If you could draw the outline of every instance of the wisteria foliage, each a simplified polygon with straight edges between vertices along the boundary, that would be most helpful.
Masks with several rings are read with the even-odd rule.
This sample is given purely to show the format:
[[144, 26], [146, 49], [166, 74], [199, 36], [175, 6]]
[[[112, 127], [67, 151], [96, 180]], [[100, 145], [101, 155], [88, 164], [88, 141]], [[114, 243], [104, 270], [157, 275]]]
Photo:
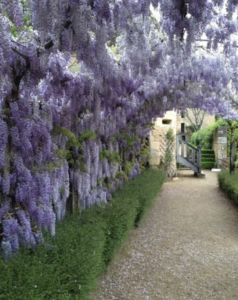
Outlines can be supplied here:
[[[237, 104], [234, 95], [238, 88], [236, 44], [234, 37], [237, 31], [237, 21], [234, 17], [237, 9], [237, 1], [229, 1], [225, 8], [222, 0], [179, 1], [175, 0], [46, 0], [0, 0], [0, 213], [1, 247], [6, 260], [19, 250], [20, 245], [34, 247], [36, 243], [43, 243], [42, 229], [48, 230], [51, 234], [55, 235], [55, 222], [63, 219], [67, 210], [80, 211], [95, 204], [105, 203], [110, 200], [114, 191], [123, 185], [125, 181], [138, 175], [148, 159], [146, 152], [149, 125], [154, 117], [162, 116], [166, 110], [198, 107], [214, 114], [236, 117], [232, 108]], [[160, 11], [159, 21], [151, 16], [151, 6]], [[78, 66], [78, 72], [72, 72], [70, 66], [76, 62]], [[205, 44], [199, 44], [205, 33]]]

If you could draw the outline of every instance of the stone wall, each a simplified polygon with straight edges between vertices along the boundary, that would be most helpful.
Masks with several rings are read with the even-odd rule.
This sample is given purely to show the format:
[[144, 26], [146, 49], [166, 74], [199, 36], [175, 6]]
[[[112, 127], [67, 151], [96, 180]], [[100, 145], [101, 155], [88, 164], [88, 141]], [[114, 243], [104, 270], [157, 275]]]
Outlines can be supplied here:
[[[186, 135], [187, 135], [187, 140], [189, 140], [192, 134], [192, 132], [188, 132], [190, 131], [186, 130], [186, 127], [191, 125], [190, 121], [189, 120], [186, 116], [185, 114], [184, 118], [179, 112], [177, 115], [177, 121], [176, 128], [177, 134], [180, 134], [181, 132], [181, 123], [184, 123]], [[201, 129], [205, 128], [209, 125], [215, 122], [215, 118], [214, 115], [210, 115], [209, 113], [205, 113], [205, 114], [202, 126], [201, 125]], [[190, 117], [193, 122], [195, 122], [195, 118], [193, 114], [191, 109], [187, 109]]]
[[[174, 152], [173, 150], [174, 156], [173, 169], [172, 173], [176, 174], [176, 135], [181, 134], [181, 123], [184, 123], [184, 129], [186, 133], [186, 126], [191, 125], [187, 117], [185, 116], [181, 116], [180, 112], [174, 111], [168, 111], [163, 118], [157, 118], [154, 124], [154, 130], [151, 131], [150, 136], [150, 143], [151, 153], [150, 166], [158, 166], [161, 161], [161, 157], [165, 157], [164, 156], [166, 149], [166, 134], [170, 127], [173, 131], [175, 140], [174, 147]], [[203, 123], [202, 128], [206, 127], [215, 121], [214, 116], [210, 115], [206, 112]], [[193, 119], [192, 113], [190, 112], [191, 119]], [[186, 140], [190, 139], [188, 137]]]
[[170, 176], [174, 176], [176, 173], [176, 131], [177, 113], [174, 111], [168, 111], [163, 118], [157, 118], [155, 123], [154, 126], [154, 130], [151, 131], [150, 136], [150, 144], [151, 154], [150, 165], [153, 166], [157, 166], [161, 163], [161, 158], [164, 157], [167, 146], [166, 141], [166, 134], [170, 128], [171, 129], [172, 129], [174, 134], [174, 138], [173, 155], [174, 159], [172, 165], [172, 170], [168, 171]]
[[227, 127], [225, 126], [220, 126], [215, 130], [214, 134], [213, 143], [213, 147], [215, 155], [215, 158], [218, 164], [218, 167], [222, 166], [222, 159], [227, 158]]

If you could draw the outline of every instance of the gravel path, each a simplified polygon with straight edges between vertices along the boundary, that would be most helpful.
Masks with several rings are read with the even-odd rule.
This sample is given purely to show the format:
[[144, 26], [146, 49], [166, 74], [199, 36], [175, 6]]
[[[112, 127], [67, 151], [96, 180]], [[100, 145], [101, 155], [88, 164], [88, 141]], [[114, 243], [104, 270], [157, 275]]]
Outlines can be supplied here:
[[218, 188], [217, 181], [217, 174], [209, 171], [205, 171], [206, 178], [194, 178], [191, 171], [184, 170], [179, 172], [179, 180], [165, 183], [156, 203], [138, 228], [133, 231], [106, 273], [99, 281], [99, 288], [92, 296], [94, 300], [156, 300], [161, 299], [178, 300], [182, 299], [191, 300], [238, 300], [238, 208], [231, 203]]

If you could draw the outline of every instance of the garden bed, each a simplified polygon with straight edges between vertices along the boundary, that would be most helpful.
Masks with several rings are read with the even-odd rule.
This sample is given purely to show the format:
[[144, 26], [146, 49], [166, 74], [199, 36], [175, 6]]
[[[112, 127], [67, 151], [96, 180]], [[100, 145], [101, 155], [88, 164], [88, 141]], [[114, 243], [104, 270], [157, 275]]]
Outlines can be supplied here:
[[7, 262], [0, 258], [0, 299], [17, 300], [26, 300], [30, 299], [39, 300], [47, 299], [56, 300], [78, 299], [82, 300], [87, 299], [89, 293], [94, 286], [98, 278], [106, 269], [109, 264], [112, 260], [132, 229], [139, 225], [140, 221], [154, 201], [165, 179], [165, 174], [159, 170], [153, 169], [149, 169], [142, 172], [142, 174], [133, 180], [126, 183], [123, 188], [115, 193], [113, 199], [106, 205], [95, 206], [84, 211], [81, 215], [69, 216], [63, 221], [57, 225], [56, 235], [53, 239], [45, 235], [45, 244], [37, 246], [37, 249], [24, 249]]
[[231, 175], [228, 169], [222, 169], [222, 170], [219, 174], [218, 172], [218, 177], [219, 187], [225, 192], [227, 196], [237, 204], [238, 204], [238, 172], [237, 170], [233, 173]]

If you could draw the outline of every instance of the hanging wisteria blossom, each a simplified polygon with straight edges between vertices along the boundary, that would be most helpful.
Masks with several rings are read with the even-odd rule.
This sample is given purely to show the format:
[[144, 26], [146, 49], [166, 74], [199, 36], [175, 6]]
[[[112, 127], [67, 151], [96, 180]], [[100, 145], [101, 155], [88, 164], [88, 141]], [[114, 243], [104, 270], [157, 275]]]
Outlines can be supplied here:
[[[109, 202], [115, 190], [123, 185], [125, 181], [139, 175], [148, 158], [142, 150], [146, 148], [150, 124], [153, 118], [163, 115], [167, 109], [197, 107], [213, 113], [227, 115], [235, 119], [234, 109], [235, 101], [231, 102], [238, 88], [236, 42], [233, 35], [237, 33], [237, 1], [207, 0], [192, 1], [160, 0], [132, 0], [128, 1], [110, 0], [41, 0], [0, 0], [0, 221], [1, 225], [0, 243], [5, 259], [9, 259], [23, 245], [30, 247], [43, 242], [42, 229], [48, 230], [51, 235], [55, 235], [55, 222], [63, 220], [67, 208], [75, 212], [94, 205]], [[151, 6], [158, 11], [157, 17], [151, 15]]]

